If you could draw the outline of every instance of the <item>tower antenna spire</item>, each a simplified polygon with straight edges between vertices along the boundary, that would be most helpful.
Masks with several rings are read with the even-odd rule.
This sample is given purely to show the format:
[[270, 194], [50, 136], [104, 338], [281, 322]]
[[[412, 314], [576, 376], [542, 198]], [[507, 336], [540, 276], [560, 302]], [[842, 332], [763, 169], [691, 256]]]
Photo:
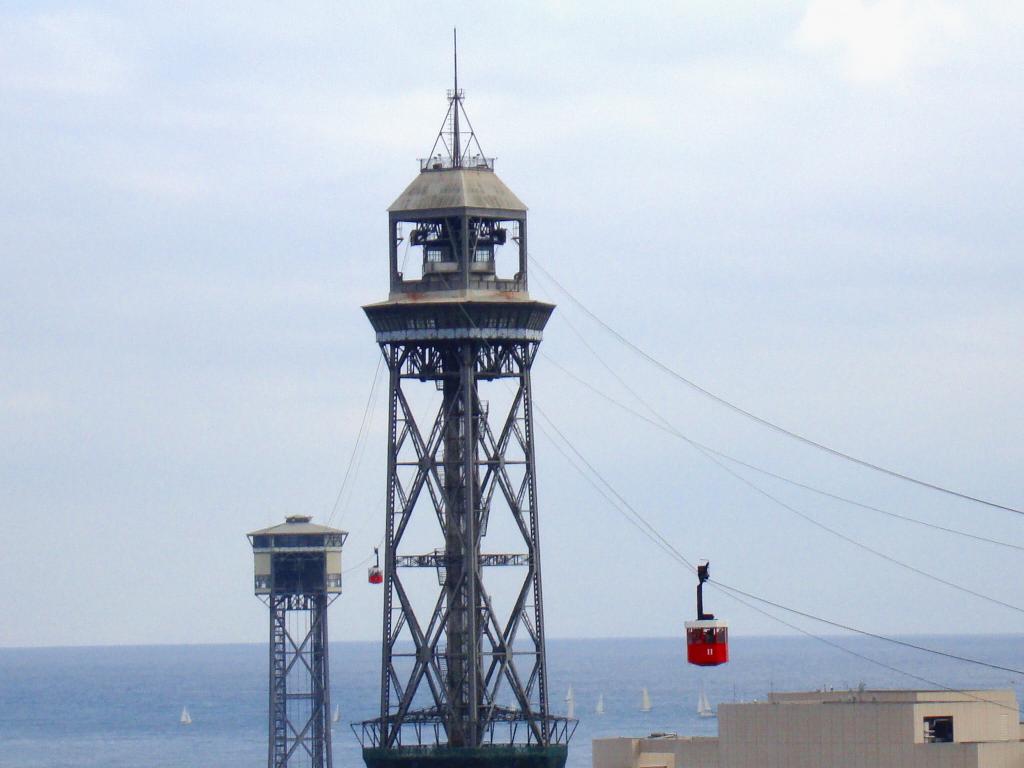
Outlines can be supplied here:
[[[453, 88], [445, 90], [448, 106], [445, 116], [430, 152], [426, 159], [421, 159], [421, 170], [436, 170], [444, 168], [459, 169], [465, 167], [467, 158], [472, 168], [493, 170], [493, 159], [485, 156], [463, 103], [465, 96], [458, 83], [458, 67], [457, 28], [453, 28]], [[464, 121], [466, 125], [466, 137], [464, 143], [461, 125]]]
[[453, 44], [454, 78], [453, 101], [452, 105], [453, 131], [452, 163], [454, 168], [461, 167], [461, 161], [462, 157], [459, 118], [461, 98], [458, 86], [457, 32], [457, 28], [453, 28]]

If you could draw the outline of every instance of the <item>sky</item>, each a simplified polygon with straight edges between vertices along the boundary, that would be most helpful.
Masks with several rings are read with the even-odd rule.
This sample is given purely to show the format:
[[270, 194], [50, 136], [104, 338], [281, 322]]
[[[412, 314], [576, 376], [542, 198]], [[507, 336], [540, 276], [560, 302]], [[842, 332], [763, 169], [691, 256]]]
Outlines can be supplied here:
[[[383, 533], [386, 407], [370, 386], [380, 356], [360, 305], [386, 298], [386, 208], [415, 175], [443, 119], [451, 76], [451, 27], [459, 26], [460, 83], [476, 133], [502, 179], [530, 206], [530, 255], [598, 316], [672, 368], [733, 403], [832, 447], [925, 480], [1018, 508], [1023, 507], [1024, 275], [1024, 146], [1024, 13], [1017, 4], [904, 0], [618, 3], [116, 3], [7, 3], [0, 11], [0, 505], [5, 534], [0, 539], [0, 646], [264, 642], [266, 610], [253, 595], [247, 532], [301, 513], [348, 529], [346, 592], [331, 610], [332, 640], [379, 637], [382, 592], [365, 581], [365, 562]], [[690, 448], [582, 387], [574, 376], [642, 411], [610, 369], [685, 435], [745, 461], [860, 502], [1020, 546], [1024, 518], [929, 491], [817, 452], [742, 418], [664, 375], [615, 341], [534, 268], [531, 294], [557, 303], [533, 376], [537, 405], [614, 488], [688, 559], [710, 558], [713, 578], [817, 615], [885, 634], [1024, 632], [1022, 612], [970, 595], [900, 566], [899, 562], [1013, 606], [1024, 606], [1020, 550], [952, 536], [810, 493], [739, 468], [755, 490]], [[545, 607], [549, 637], [676, 636], [693, 612], [693, 577], [649, 541], [567, 463], [547, 429], [537, 444]], [[792, 632], [776, 621], [711, 590], [708, 606], [742, 635]], [[366, 441], [354, 450], [366, 403], [373, 400]], [[351, 455], [359, 456], [340, 502], [335, 504]], [[835, 631], [799, 619], [812, 632]]]

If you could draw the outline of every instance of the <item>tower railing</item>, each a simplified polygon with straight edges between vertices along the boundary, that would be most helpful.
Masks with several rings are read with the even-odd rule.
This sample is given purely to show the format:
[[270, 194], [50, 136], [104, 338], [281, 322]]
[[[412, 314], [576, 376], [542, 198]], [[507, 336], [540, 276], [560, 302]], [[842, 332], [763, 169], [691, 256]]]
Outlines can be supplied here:
[[[528, 720], [519, 710], [505, 709], [495, 713], [485, 726], [481, 742], [476, 748], [508, 748], [526, 751], [538, 746], [565, 745], [569, 743], [578, 724], [577, 720], [555, 715], [547, 715], [544, 727], [546, 742], [538, 742], [533, 731], [528, 725]], [[447, 744], [444, 714], [434, 709], [428, 709], [410, 713], [400, 719], [389, 719], [389, 730], [393, 729], [395, 740], [392, 746], [407, 750], [412, 749], [427, 750], [445, 748]], [[380, 718], [351, 724], [351, 729], [363, 749], [384, 747]]]
[[461, 290], [467, 288], [471, 290], [490, 291], [503, 293], [514, 292], [526, 292], [525, 282], [518, 275], [512, 278], [500, 278], [470, 274], [468, 280], [462, 275], [456, 273], [451, 275], [439, 274], [432, 274], [428, 279], [405, 279], [400, 271], [399, 276], [398, 291], [406, 293], [414, 293]]
[[419, 158], [420, 172], [440, 170], [449, 170], [457, 167], [464, 170], [494, 170], [496, 158], [477, 155], [464, 158], [460, 164], [456, 165], [451, 155], [438, 154], [428, 158]]

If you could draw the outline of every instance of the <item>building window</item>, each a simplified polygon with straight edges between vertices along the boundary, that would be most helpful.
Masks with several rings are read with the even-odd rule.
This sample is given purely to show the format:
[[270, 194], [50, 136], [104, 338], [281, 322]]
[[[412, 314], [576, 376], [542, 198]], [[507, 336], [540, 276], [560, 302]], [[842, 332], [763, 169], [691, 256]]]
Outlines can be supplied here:
[[924, 741], [927, 743], [950, 743], [954, 741], [953, 716], [936, 716], [923, 718], [924, 730]]
[[478, 263], [493, 261], [493, 253], [490, 248], [486, 248], [480, 247], [475, 250], [474, 255], [474, 261]]
[[324, 546], [324, 537], [320, 534], [284, 534], [275, 537], [274, 546], [278, 548], [320, 547]]
[[429, 263], [438, 263], [443, 261], [443, 250], [436, 248], [428, 248], [426, 251], [426, 261]]

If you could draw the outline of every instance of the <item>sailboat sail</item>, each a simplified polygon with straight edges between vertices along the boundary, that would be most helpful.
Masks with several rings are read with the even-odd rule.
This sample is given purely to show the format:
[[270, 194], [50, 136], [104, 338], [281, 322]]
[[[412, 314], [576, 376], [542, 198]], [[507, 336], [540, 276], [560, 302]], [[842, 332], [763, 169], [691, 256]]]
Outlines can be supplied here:
[[701, 717], [714, 717], [715, 714], [709, 702], [703, 687], [702, 686], [699, 696], [697, 710], [697, 714]]
[[642, 690], [642, 701], [640, 711], [645, 712], [650, 712], [652, 708], [650, 697], [648, 691], [645, 686]]
[[571, 684], [565, 697], [567, 716], [570, 719], [575, 717], [575, 697]]
[[604, 715], [605, 711], [604, 701], [603, 694], [600, 694], [596, 706], [595, 711], [597, 715]]
[[340, 719], [340, 710], [339, 705], [335, 705], [332, 715], [331, 720], [332, 723], [337, 723]]
[[192, 720], [189, 712], [187, 706], [183, 706], [183, 708], [180, 717], [180, 724], [184, 725], [188, 725], [192, 724]]

